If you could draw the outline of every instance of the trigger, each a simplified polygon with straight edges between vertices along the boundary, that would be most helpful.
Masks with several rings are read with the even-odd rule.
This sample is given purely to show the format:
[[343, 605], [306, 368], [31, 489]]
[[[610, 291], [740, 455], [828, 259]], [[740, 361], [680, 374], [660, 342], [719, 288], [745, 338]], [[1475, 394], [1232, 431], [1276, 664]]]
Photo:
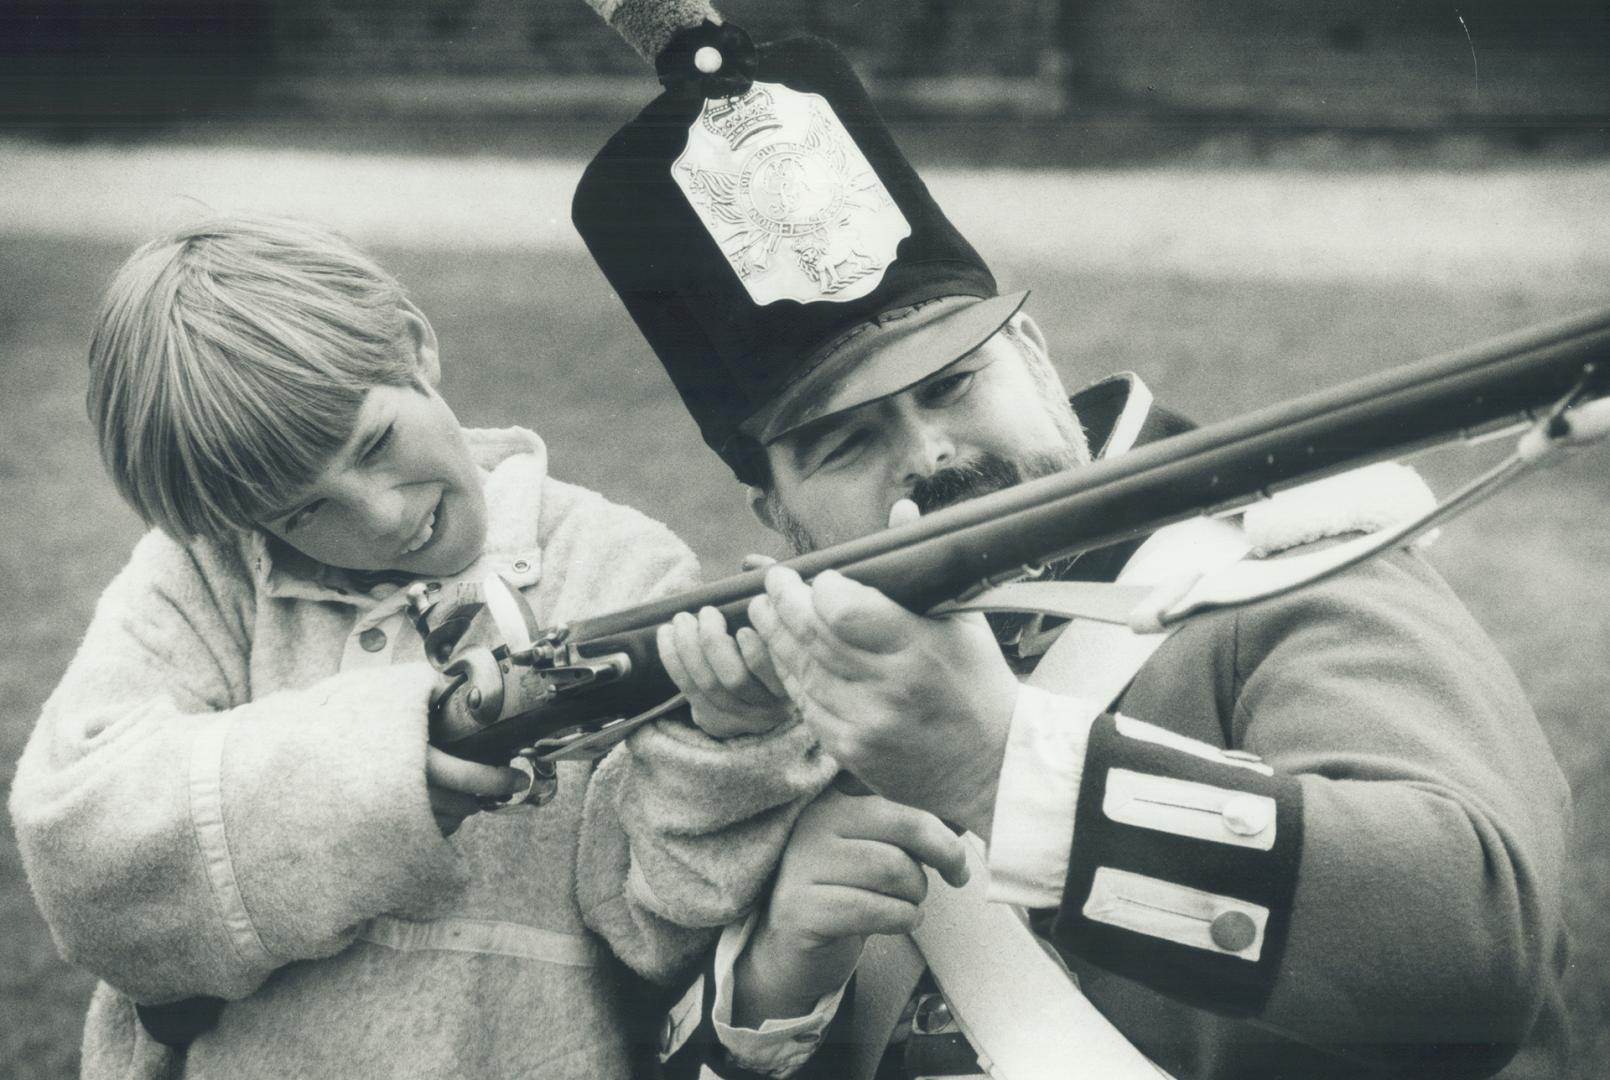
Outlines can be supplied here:
[[481, 586], [486, 610], [496, 628], [502, 643], [506, 645], [511, 655], [530, 651], [540, 630], [534, 611], [518, 588], [501, 575], [494, 574], [486, 578]]

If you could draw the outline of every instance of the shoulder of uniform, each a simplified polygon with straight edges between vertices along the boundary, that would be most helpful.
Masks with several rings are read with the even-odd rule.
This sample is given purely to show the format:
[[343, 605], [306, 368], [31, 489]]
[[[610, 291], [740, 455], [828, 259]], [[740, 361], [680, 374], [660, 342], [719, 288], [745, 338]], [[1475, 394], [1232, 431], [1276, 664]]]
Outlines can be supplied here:
[[1254, 556], [1269, 557], [1304, 545], [1341, 536], [1392, 527], [1421, 515], [1435, 506], [1435, 496], [1414, 468], [1397, 463], [1381, 463], [1350, 471], [1284, 491], [1246, 510], [1241, 523]]

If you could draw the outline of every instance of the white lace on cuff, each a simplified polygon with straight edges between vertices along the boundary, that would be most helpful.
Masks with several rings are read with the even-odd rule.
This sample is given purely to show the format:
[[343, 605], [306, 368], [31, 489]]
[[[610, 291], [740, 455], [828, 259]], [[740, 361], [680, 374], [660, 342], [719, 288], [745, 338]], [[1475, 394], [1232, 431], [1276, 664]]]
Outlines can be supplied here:
[[989, 901], [1036, 908], [1055, 907], [1061, 902], [1070, 858], [1076, 807], [1091, 727], [1102, 710], [1093, 703], [1024, 684], [1015, 705], [1000, 775], [988, 849]]
[[788, 1076], [808, 1061], [836, 1013], [844, 993], [844, 986], [819, 998], [811, 1012], [802, 1017], [786, 1019], [767, 1018], [756, 1030], [732, 1026], [734, 966], [754, 930], [758, 915], [752, 913], [743, 923], [730, 924], [724, 931], [718, 943], [714, 961], [715, 993], [712, 1016], [715, 1033], [735, 1064], [749, 1070], [780, 1078]]

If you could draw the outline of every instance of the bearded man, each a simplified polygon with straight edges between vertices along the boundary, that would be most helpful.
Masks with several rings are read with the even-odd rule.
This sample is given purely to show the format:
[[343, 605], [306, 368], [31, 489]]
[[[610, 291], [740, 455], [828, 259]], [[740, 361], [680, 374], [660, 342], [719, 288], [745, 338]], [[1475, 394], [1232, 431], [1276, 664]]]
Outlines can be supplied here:
[[[955, 851], [889, 804], [921, 810], [987, 841], [982, 919], [1017, 907], [1068, 967], [1060, 974], [1155, 1064], [1177, 1078], [1559, 1076], [1563, 1069], [1561, 882], [1569, 793], [1534, 717], [1496, 649], [1417, 552], [1403, 548], [1294, 595], [1197, 619], [1144, 649], [1091, 637], [1080, 621], [921, 616], [834, 572], [806, 583], [784, 566], [770, 570], [748, 627], [731, 636], [713, 610], [683, 617], [662, 635], [662, 655], [680, 686], [740, 713], [768, 688], [787, 694], [827, 751], [879, 797], [828, 792], [802, 817], [765, 911], [730, 932], [664, 1047], [673, 1066], [724, 1069], [718, 1039], [789, 1022], [802, 1049], [773, 1075], [798, 1067], [814, 1047], [822, 1075], [975, 1075], [984, 1067], [957, 1028], [982, 1033], [968, 1009], [1013, 998], [1017, 961], [978, 961], [979, 994], [953, 975], [906, 984], [914, 1003], [889, 1015], [890, 1050], [845, 1044], [843, 1022], [875, 979], [870, 952], [846, 1002], [842, 990], [870, 934], [913, 931], [936, 898], [918, 863], [940, 864], [955, 881]], [[713, 448], [747, 487], [751, 509], [798, 552], [856, 537], [957, 501], [1107, 457], [1183, 429], [1134, 376], [1111, 377], [1068, 398], [1021, 294], [1001, 296], [984, 261], [946, 218], [892, 140], [842, 55], [819, 39], [792, 39], [756, 49], [734, 28], [705, 23], [660, 55], [665, 92], [591, 162], [576, 195], [573, 220]], [[1387, 465], [1316, 484], [1256, 506], [1235, 523], [1201, 522], [1055, 565], [1054, 577], [1145, 582], [1220, 553], [1272, 559], [1388, 525], [1420, 510], [1430, 494], [1409, 470]], [[1061, 1032], [1030, 1027], [1005, 1041], [1056, 1046]], [[854, 252], [839, 274], [819, 272], [824, 251]], [[1076, 1068], [1066, 1057], [1033, 1069], [1045, 1076]], [[937, 969], [939, 945], [918, 935], [920, 951]], [[1012, 1004], [1031, 1026], [1040, 1001]]]

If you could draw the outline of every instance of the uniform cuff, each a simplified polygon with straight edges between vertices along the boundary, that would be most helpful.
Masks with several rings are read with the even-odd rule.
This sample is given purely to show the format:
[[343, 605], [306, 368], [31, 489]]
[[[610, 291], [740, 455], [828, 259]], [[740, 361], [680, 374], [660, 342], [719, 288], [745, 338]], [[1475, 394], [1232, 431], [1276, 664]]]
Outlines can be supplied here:
[[712, 1010], [712, 1024], [717, 1038], [726, 1050], [732, 1063], [746, 1070], [776, 1077], [784, 1077], [803, 1066], [811, 1057], [836, 1013], [845, 991], [843, 986], [819, 998], [811, 1012], [801, 1017], [785, 1019], [768, 1018], [756, 1029], [734, 1027], [732, 1023], [734, 980], [734, 966], [753, 933], [759, 914], [752, 912], [744, 922], [731, 924], [724, 930], [716, 949], [713, 968], [715, 995]]
[[987, 861], [991, 877], [986, 900], [1031, 908], [1054, 908], [1061, 903], [1069, 866], [1076, 810], [1091, 726], [1102, 708], [1025, 684], [1020, 690], [1009, 729], [995, 805]]

